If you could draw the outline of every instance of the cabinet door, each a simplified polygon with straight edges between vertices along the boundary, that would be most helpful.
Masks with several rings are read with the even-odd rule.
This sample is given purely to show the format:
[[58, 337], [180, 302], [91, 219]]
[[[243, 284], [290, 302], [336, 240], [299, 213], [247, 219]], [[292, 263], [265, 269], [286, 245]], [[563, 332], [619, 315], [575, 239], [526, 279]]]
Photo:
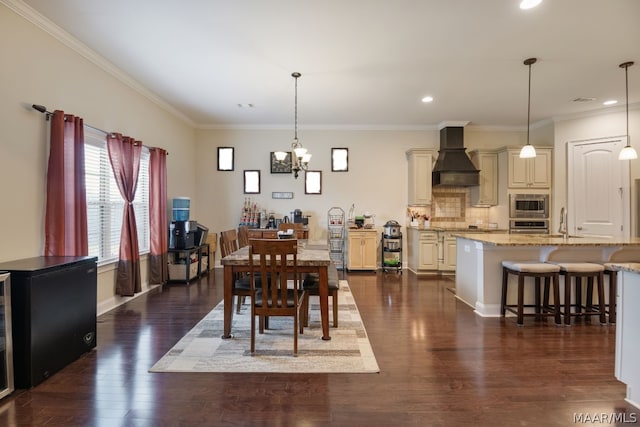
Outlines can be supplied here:
[[447, 271], [455, 271], [456, 267], [456, 238], [449, 237], [445, 237], [443, 241], [444, 249], [443, 247], [444, 259], [444, 263], [440, 266], [440, 270]]
[[438, 260], [437, 241], [429, 241], [421, 240], [419, 244], [419, 263], [418, 268], [421, 270], [437, 270], [438, 266]]
[[530, 159], [529, 166], [529, 183], [530, 187], [541, 188], [549, 188], [551, 181], [551, 152], [548, 150], [538, 149], [536, 158]]
[[432, 179], [433, 153], [428, 150], [410, 150], [407, 154], [409, 163], [408, 166], [408, 200], [410, 205], [426, 205], [431, 204], [432, 194]]
[[475, 166], [480, 170], [479, 177], [479, 186], [475, 186], [470, 188], [471, 205], [476, 206], [493, 206], [498, 204], [498, 156], [496, 152], [475, 152], [471, 154], [471, 158]]
[[355, 269], [362, 268], [362, 252], [361, 245], [362, 245], [360, 236], [353, 233], [349, 233], [348, 242], [348, 269]]
[[516, 188], [525, 188], [529, 186], [528, 169], [528, 159], [523, 159], [519, 157], [519, 152], [515, 150], [509, 152], [508, 167], [508, 186]]
[[369, 233], [361, 239], [362, 245], [362, 267], [365, 269], [377, 269], [377, 243], [378, 241], [376, 233]]

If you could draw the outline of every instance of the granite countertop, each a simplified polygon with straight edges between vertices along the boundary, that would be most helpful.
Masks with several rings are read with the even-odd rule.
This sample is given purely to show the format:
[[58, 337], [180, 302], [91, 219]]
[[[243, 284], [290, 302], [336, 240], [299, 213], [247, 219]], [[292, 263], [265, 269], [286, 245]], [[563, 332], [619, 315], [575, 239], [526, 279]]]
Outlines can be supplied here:
[[462, 233], [508, 233], [508, 229], [503, 229], [483, 227], [476, 228], [472, 229], [467, 227], [447, 227], [431, 226], [426, 228], [422, 228], [413, 226], [408, 226], [406, 227], [408, 230], [423, 231], [451, 232]]
[[534, 234], [474, 233], [460, 232], [453, 236], [497, 246], [625, 246], [640, 245], [640, 238], [605, 238], [583, 237], [570, 237], [566, 239], [558, 235]]
[[617, 269], [621, 271], [625, 271], [633, 273], [637, 273], [640, 274], [640, 263], [622, 263], [624, 262], [616, 263], [615, 262], [610, 264]]

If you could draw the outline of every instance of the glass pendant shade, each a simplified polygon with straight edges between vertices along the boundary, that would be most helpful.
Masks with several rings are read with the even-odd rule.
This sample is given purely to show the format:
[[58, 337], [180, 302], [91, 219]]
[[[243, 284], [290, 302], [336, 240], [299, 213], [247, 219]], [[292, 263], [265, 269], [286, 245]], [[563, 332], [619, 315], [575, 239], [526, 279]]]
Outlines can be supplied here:
[[524, 146], [523, 146], [520, 152], [519, 158], [535, 158], [536, 156], [536, 152], [535, 147], [529, 144], [528, 144]]
[[303, 147], [296, 147], [295, 149], [294, 147], [295, 156], [299, 158], [303, 157], [307, 152], [307, 149]]
[[281, 162], [285, 160], [287, 155], [287, 153], [283, 151], [276, 151], [274, 154], [276, 160]]
[[627, 145], [620, 151], [619, 156], [619, 160], [630, 160], [637, 159], [638, 157], [636, 150], [631, 146]]

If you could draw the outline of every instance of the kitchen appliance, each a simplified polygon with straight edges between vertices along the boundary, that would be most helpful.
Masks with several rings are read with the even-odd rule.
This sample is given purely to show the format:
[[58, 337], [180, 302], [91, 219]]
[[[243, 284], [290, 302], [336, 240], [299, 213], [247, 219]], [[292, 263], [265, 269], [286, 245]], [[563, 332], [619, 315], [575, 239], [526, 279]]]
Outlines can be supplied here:
[[304, 225], [308, 225], [308, 219], [307, 217], [303, 217], [303, 212], [299, 209], [295, 209], [291, 214], [293, 218], [293, 222], [296, 223], [301, 223]]
[[440, 129], [440, 146], [438, 158], [433, 168], [432, 175], [432, 186], [479, 186], [479, 171], [472, 162], [466, 153], [466, 149], [464, 146], [464, 128], [461, 126], [446, 126]]
[[549, 218], [549, 194], [510, 194], [510, 218], [547, 219]]
[[384, 233], [386, 236], [393, 237], [397, 237], [401, 236], [401, 227], [398, 222], [394, 220], [390, 220], [385, 223], [384, 228]]
[[543, 219], [524, 219], [520, 220], [516, 219], [516, 220], [509, 220], [510, 228], [509, 226], [510, 233], [515, 234], [549, 234], [549, 220]]
[[275, 218], [273, 215], [270, 215], [268, 219], [268, 222], [266, 228], [270, 229], [274, 229], [278, 227], [277, 226]]
[[191, 220], [189, 221], [172, 221], [170, 228], [170, 248], [175, 249], [189, 249], [195, 247], [196, 239], [196, 233], [198, 225], [196, 221]]

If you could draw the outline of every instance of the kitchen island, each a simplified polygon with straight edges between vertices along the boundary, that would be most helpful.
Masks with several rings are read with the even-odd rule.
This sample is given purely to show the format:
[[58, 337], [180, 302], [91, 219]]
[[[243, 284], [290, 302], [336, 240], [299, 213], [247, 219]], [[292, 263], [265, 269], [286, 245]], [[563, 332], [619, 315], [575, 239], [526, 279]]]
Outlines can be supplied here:
[[500, 307], [502, 276], [502, 260], [553, 262], [607, 262], [640, 260], [640, 238], [616, 239], [581, 237], [572, 237], [564, 238], [560, 236], [538, 234], [527, 234], [460, 233], [453, 235], [457, 238], [456, 253], [457, 260], [456, 275], [456, 297], [475, 309], [476, 314], [488, 317], [500, 317]]
[[618, 319], [616, 329], [616, 342], [615, 375], [617, 379], [627, 385], [627, 393], [626, 400], [640, 409], [640, 365], [636, 362], [640, 356], [640, 343], [637, 338], [638, 330], [640, 326], [640, 312], [637, 308], [637, 303], [640, 299], [640, 263], [613, 264], [618, 269], [617, 296]]

